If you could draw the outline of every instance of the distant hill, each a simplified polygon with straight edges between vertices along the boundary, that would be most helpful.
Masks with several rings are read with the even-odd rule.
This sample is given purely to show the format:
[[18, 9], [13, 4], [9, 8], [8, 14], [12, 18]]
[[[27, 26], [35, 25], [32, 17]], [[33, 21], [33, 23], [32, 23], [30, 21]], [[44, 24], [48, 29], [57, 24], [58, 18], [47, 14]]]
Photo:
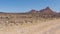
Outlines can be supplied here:
[[35, 10], [32, 10], [28, 13], [42, 13], [49, 14], [56, 13], [53, 11], [48, 7], [46, 7], [46, 8], [39, 11]]
[[58, 17], [59, 18], [60, 17], [60, 13], [58, 13], [50, 9], [50, 7], [46, 7], [46, 8], [39, 11], [35, 10], [31, 10], [31, 11], [27, 13], [31, 14], [35, 14], [45, 18], [49, 17], [53, 18], [51, 17], [55, 18], [53, 17]]

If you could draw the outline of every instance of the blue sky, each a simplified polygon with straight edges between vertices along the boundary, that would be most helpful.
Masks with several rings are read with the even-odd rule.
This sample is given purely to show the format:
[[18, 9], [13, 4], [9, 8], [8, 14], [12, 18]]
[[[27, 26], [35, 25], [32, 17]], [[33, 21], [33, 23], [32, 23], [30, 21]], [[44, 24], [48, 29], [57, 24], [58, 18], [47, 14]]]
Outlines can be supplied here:
[[60, 10], [60, 0], [0, 0], [0, 12], [18, 12], [16, 13], [22, 12], [26, 12], [32, 9], [39, 10], [40, 10], [47, 7], [48, 5], [52, 10], [57, 11], [59, 12]]

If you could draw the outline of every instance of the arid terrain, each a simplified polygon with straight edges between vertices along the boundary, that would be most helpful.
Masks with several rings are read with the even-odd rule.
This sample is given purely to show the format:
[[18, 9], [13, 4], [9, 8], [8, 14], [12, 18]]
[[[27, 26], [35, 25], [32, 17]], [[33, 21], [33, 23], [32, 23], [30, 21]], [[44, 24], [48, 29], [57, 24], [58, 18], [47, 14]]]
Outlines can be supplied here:
[[46, 7], [46, 8], [38, 11], [34, 10], [28, 11], [30, 12], [22, 13], [6, 13], [0, 12], [0, 34], [60, 34], [60, 13], [55, 12], [53, 11], [48, 7]]

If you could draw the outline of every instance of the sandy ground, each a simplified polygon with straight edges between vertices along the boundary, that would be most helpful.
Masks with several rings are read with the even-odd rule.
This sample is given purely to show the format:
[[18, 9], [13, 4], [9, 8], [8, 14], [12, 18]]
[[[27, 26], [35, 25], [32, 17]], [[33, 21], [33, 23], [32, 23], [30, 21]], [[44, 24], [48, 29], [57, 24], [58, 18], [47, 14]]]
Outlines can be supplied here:
[[7, 27], [3, 26], [5, 27], [0, 26], [0, 34], [60, 34], [60, 19], [54, 19], [56, 20], [52, 20], [45, 22], [38, 23], [34, 25], [26, 26], [11, 26]]

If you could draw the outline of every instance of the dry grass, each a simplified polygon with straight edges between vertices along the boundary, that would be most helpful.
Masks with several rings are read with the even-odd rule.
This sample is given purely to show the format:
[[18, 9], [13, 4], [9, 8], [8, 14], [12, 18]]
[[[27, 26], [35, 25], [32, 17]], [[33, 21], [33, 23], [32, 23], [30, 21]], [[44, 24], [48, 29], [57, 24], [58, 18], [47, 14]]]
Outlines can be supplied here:
[[[29, 15], [19, 15], [19, 14], [18, 15], [17, 14], [6, 14], [6, 15], [3, 14], [3, 15], [0, 15], [0, 34], [54, 34], [58, 32], [58, 34], [59, 34], [59, 30], [60, 30], [60, 28], [58, 28], [60, 25], [59, 24], [60, 24], [59, 22], [60, 22], [60, 18], [58, 19], [58, 18], [45, 18], [44, 16], [43, 18], [41, 16], [38, 15], [38, 16], [37, 15], [31, 15], [30, 13]], [[52, 32], [52, 31], [54, 31]], [[54, 32], [56, 32], [54, 33]], [[53, 29], [53, 30], [52, 30]], [[55, 30], [56, 29], [56, 30]], [[59, 29], [59, 30], [58, 29]], [[58, 31], [57, 30], [58, 30]]]

